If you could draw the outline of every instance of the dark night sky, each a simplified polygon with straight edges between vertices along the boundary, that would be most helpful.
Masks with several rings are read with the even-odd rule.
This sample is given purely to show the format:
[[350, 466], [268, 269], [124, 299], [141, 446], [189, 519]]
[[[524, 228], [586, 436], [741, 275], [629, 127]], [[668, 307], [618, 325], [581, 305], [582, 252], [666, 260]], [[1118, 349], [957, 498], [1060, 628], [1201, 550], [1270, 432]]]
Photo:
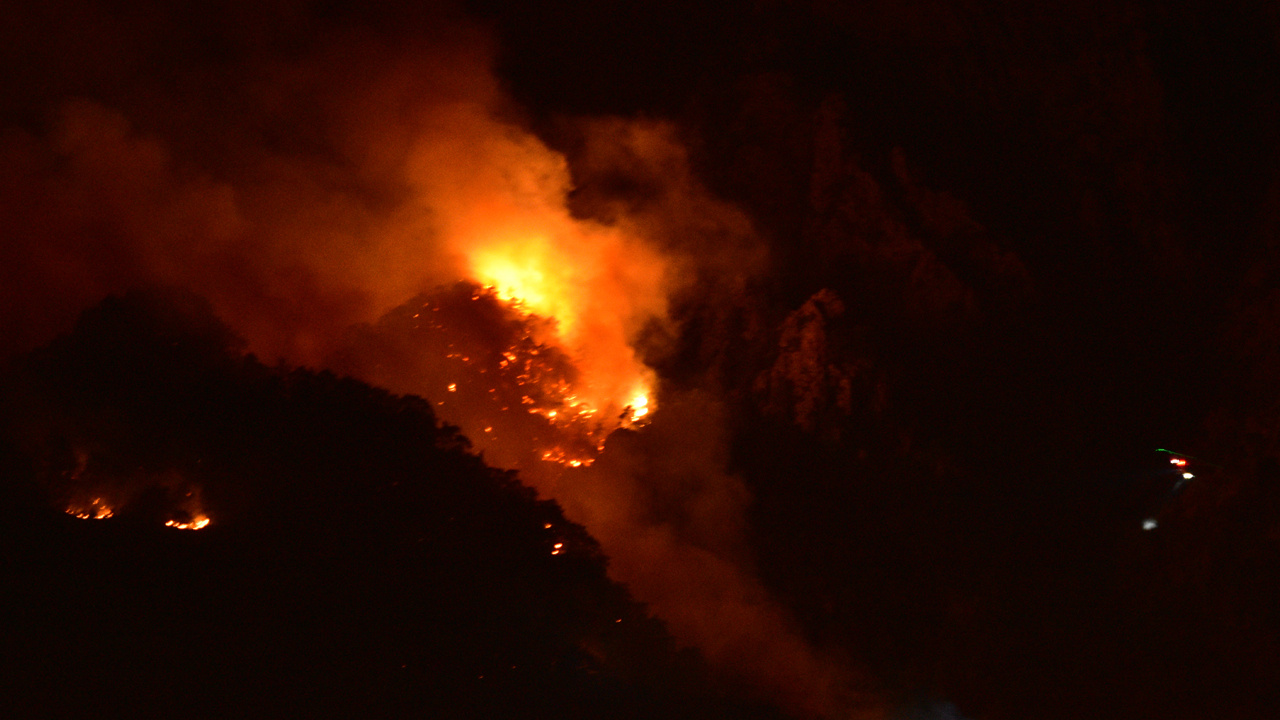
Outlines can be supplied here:
[[[778, 704], [786, 714], [840, 717], [868, 698], [889, 717], [946, 717], [948, 701], [966, 718], [1271, 718], [1280, 681], [1280, 374], [1280, 11], [1268, 4], [1152, 1], [1028, 3], [966, 0], [784, 3], [492, 2], [386, 8], [354, 3], [123, 3], [66, 1], [13, 7], [0, 38], [0, 353], [9, 361], [72, 329], [76, 316], [109, 294], [158, 283], [195, 291], [261, 358], [352, 373], [400, 392], [416, 392], [404, 302], [462, 274], [458, 235], [555, 197], [558, 228], [623, 227], [643, 238], [664, 275], [635, 301], [600, 291], [595, 306], [619, 315], [669, 408], [647, 428], [619, 435], [595, 468], [559, 480], [565, 512], [598, 538], [627, 585], [729, 678], [730, 693]], [[748, 652], [703, 627], [679, 583], [720, 573], [760, 639]], [[1197, 457], [1202, 477], [1177, 494], [1161, 446]], [[633, 248], [604, 260], [621, 288], [651, 259]], [[593, 482], [614, 484], [608, 513], [582, 499]], [[799, 667], [756, 693], [744, 692], [773, 666]], [[22, 458], [26, 447], [10, 424], [5, 458]], [[380, 332], [381, 355], [351, 340]], [[17, 486], [27, 463], [5, 461]], [[520, 188], [512, 202], [486, 182]], [[1160, 528], [1143, 533], [1140, 521], [1158, 513]]]

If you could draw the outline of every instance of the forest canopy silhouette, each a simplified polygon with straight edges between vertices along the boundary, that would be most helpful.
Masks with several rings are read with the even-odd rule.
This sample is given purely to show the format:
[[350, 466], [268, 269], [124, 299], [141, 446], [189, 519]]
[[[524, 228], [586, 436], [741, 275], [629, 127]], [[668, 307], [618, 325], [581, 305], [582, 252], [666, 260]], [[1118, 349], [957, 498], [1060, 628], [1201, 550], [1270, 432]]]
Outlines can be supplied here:
[[0, 530], [5, 558], [7, 696], [28, 715], [170, 714], [379, 716], [740, 717], [1011, 720], [1270, 719], [1280, 711], [1280, 125], [1280, 12], [1266, 2], [906, 0], [668, 4], [615, 0], [426, 0], [409, 4], [18, 0], [0, 27]]
[[[3, 581], [11, 610], [3, 627], [12, 649], [3, 669], [9, 681], [25, 684], [29, 712], [86, 715], [107, 709], [141, 717], [177, 708], [196, 717], [307, 715], [312, 717], [395, 716], [429, 706], [434, 717], [699, 717], [772, 715], [719, 697], [695, 654], [680, 653], [659, 623], [605, 576], [605, 561], [593, 539], [509, 472], [486, 467], [455, 428], [439, 423], [425, 399], [398, 395], [328, 373], [261, 364], [197, 297], [179, 290], [153, 289], [114, 296], [85, 312], [71, 334], [11, 362], [3, 374], [4, 554], [13, 562]], [[196, 533], [164, 527], [195, 489], [212, 523]], [[61, 512], [65, 504], [84, 493], [109, 498], [114, 515], [88, 523]]]

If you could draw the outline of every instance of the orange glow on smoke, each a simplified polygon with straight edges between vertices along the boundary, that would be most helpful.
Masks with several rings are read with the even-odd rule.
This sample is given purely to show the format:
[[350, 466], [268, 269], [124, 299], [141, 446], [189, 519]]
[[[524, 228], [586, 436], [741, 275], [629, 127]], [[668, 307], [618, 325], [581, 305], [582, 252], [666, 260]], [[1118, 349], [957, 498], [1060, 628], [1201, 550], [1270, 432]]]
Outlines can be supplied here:
[[553, 285], [555, 281], [545, 270], [553, 260], [546, 241], [538, 236], [522, 242], [507, 243], [479, 251], [472, 259], [472, 265], [478, 280], [493, 289], [501, 300], [522, 306], [541, 315], [558, 318], [562, 332], [570, 332], [574, 317], [565, 311], [564, 292]]
[[[603, 413], [603, 417], [620, 417], [626, 423], [637, 421], [649, 412], [654, 373], [639, 360], [631, 346], [630, 324], [643, 315], [634, 306], [633, 289], [641, 286], [644, 296], [660, 291], [665, 262], [639, 243], [632, 243], [615, 231], [594, 227], [571, 227], [561, 228], [567, 236], [527, 235], [479, 245], [470, 251], [469, 259], [472, 276], [519, 312], [553, 320], [556, 337], [543, 339], [566, 349], [580, 372], [579, 382], [573, 387], [568, 407], [577, 415]], [[557, 413], [554, 409], [544, 415], [554, 421]]]
[[559, 411], [576, 415], [595, 414], [604, 421], [620, 418], [624, 425], [652, 411], [653, 372], [638, 357], [632, 343], [647, 323], [666, 316], [666, 295], [672, 263], [635, 230], [624, 226], [608, 226], [571, 217], [564, 207], [559, 178], [542, 191], [522, 201], [497, 203], [494, 214], [465, 223], [453, 248], [463, 259], [464, 273], [520, 313], [551, 320], [550, 336], [537, 340], [560, 347], [571, 357], [579, 375], [569, 392], [568, 407]]

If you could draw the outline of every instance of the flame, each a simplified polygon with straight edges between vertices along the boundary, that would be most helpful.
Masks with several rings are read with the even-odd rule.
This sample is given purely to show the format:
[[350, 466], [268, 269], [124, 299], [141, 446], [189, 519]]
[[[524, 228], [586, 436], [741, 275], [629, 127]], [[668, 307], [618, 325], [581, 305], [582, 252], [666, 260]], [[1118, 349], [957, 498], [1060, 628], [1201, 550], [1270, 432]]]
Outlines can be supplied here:
[[[637, 352], [635, 342], [668, 322], [670, 291], [688, 281], [688, 257], [673, 251], [678, 244], [669, 236], [675, 227], [649, 212], [606, 212], [574, 214], [569, 200], [575, 183], [567, 159], [531, 134], [471, 103], [442, 105], [433, 113], [452, 134], [445, 138], [425, 136], [411, 145], [404, 164], [405, 179], [430, 219], [430, 233], [449, 260], [447, 265], [398, 248], [393, 257], [419, 259], [405, 266], [446, 268], [453, 279], [478, 285], [477, 300], [486, 292], [520, 315], [542, 319], [528, 346], [557, 348], [570, 358], [574, 376], [567, 387], [549, 388], [538, 377], [525, 378], [529, 400], [504, 401], [497, 407], [530, 410], [555, 424], [557, 430], [537, 439], [539, 452], [563, 443], [564, 430], [576, 423], [594, 428], [586, 446], [595, 448], [609, 431], [653, 414], [656, 376]], [[457, 395], [449, 395], [437, 388], [404, 387], [400, 390], [427, 395], [483, 449], [520, 442], [512, 431], [520, 422], [501, 423], [475, 409], [482, 401], [464, 398], [464, 377], [450, 376], [443, 383], [457, 382]], [[683, 155], [668, 128], [655, 125], [638, 130], [623, 141], [651, 163], [684, 176]], [[481, 357], [457, 349], [459, 359], [476, 361], [475, 372], [493, 362], [486, 375], [491, 379], [499, 369], [519, 368], [529, 353], [513, 348], [504, 357]], [[434, 313], [428, 310], [415, 319], [428, 331]], [[380, 295], [394, 295], [390, 277], [385, 288], [374, 282]], [[576, 451], [564, 462], [589, 460]], [[419, 233], [414, 220], [402, 232]], [[639, 395], [647, 399], [643, 405], [630, 402]], [[699, 228], [706, 216], [697, 214]]]
[[554, 278], [545, 269], [551, 261], [546, 240], [540, 237], [534, 237], [522, 242], [505, 244], [480, 250], [472, 260], [472, 266], [478, 280], [491, 289], [504, 301], [559, 320], [562, 331], [568, 333], [573, 327], [573, 315], [565, 312], [564, 292], [557, 292]]
[[171, 519], [165, 522], [165, 526], [188, 530], [199, 530], [209, 525], [211, 521], [204, 511], [201, 486], [175, 470], [156, 473], [144, 473], [124, 480], [89, 471], [90, 459], [89, 454], [78, 450], [76, 468], [63, 474], [65, 478], [80, 487], [71, 489], [71, 498], [63, 512], [80, 519], [104, 519], [114, 517], [119, 509], [129, 507], [137, 493], [146, 488], [163, 488], [169, 513], [183, 519]]
[[646, 392], [637, 395], [633, 398], [629, 406], [632, 419], [637, 421], [647, 415], [649, 411], [649, 400]]
[[[663, 285], [667, 262], [643, 243], [627, 236], [620, 230], [576, 221], [551, 223], [558, 232], [514, 234], [466, 248], [472, 278], [520, 313], [551, 320], [549, 332], [554, 336], [540, 339], [566, 349], [580, 373], [574, 386], [563, 388], [565, 407], [538, 412], [554, 422], [562, 415], [620, 417], [623, 424], [634, 423], [652, 411], [653, 372], [637, 356], [631, 344], [633, 334], [644, 322], [666, 314]], [[517, 356], [508, 353], [504, 362], [514, 363]]]
[[[470, 297], [474, 302], [490, 295], [539, 331], [503, 352], [493, 368], [478, 367], [478, 372], [513, 376], [517, 385], [528, 389], [518, 400], [528, 413], [537, 415], [572, 435], [580, 436], [582, 447], [572, 451], [558, 445], [544, 446], [541, 460], [574, 468], [589, 466], [602, 448], [604, 437], [616, 427], [637, 424], [652, 411], [653, 371], [639, 360], [629, 341], [630, 311], [624, 288], [616, 285], [616, 271], [601, 272], [601, 260], [590, 252], [569, 253], [546, 235], [531, 235], [524, 239], [481, 245], [472, 253], [472, 272], [479, 286]], [[571, 379], [548, 373], [538, 357], [546, 346], [562, 350], [571, 360], [577, 375]], [[662, 262], [637, 250], [638, 259], [660, 269]], [[617, 241], [617, 234], [603, 233], [592, 236], [606, 245]], [[446, 357], [471, 365], [472, 357], [451, 351]], [[483, 422], [482, 433], [492, 434], [493, 425]], [[449, 382], [447, 392], [458, 392], [458, 382]]]
[[200, 516], [188, 522], [182, 522], [175, 520], [170, 520], [165, 523], [166, 526], [185, 530], [199, 530], [204, 528], [210, 524], [211, 520], [206, 516]]
[[97, 497], [85, 506], [78, 506], [74, 505], [65, 509], [66, 513], [81, 519], [105, 519], [114, 516], [114, 510], [111, 506], [104, 502], [102, 498]]

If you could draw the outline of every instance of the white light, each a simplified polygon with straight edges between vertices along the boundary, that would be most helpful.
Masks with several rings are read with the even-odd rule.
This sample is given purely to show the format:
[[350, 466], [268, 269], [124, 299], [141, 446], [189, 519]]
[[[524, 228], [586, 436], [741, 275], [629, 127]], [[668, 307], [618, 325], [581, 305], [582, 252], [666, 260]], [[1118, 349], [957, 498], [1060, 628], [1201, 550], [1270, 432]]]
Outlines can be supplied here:
[[1149, 531], [1154, 529], [1158, 527], [1157, 521], [1153, 518], [1149, 518], [1144, 520], [1142, 525], [1143, 529]]
[[1184, 472], [1183, 474], [1182, 472], [1182, 477], [1187, 480], [1192, 479], [1195, 477], [1192, 473], [1188, 472]]

